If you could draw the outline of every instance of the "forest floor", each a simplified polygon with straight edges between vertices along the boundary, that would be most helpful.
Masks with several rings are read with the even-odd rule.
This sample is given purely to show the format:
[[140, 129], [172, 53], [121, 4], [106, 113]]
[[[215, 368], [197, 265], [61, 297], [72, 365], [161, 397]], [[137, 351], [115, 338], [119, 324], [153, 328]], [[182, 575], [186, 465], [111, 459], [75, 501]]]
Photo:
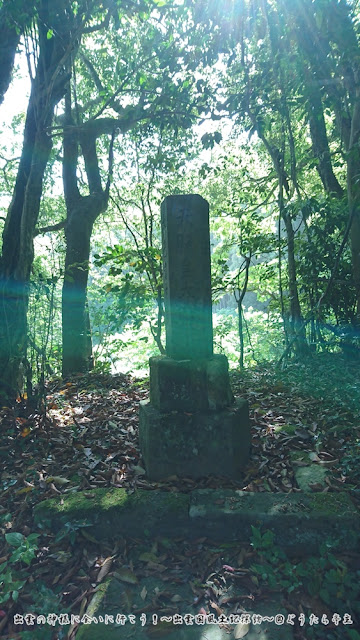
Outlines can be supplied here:
[[[248, 545], [217, 544], [203, 537], [195, 541], [156, 539], [138, 554], [139, 540], [126, 537], [126, 530], [107, 540], [96, 540], [82, 523], [69, 523], [55, 534], [33, 524], [33, 506], [47, 498], [61, 498], [74, 491], [91, 491], [99, 487], [188, 492], [196, 488], [230, 488], [253, 492], [299, 492], [294, 472], [294, 457], [298, 466], [313, 465], [327, 469], [324, 479], [310, 485], [310, 491], [319, 492], [347, 491], [356, 505], [360, 503], [359, 479], [360, 371], [357, 363], [350, 362], [338, 355], [320, 355], [299, 364], [290, 364], [282, 371], [269, 364], [242, 373], [231, 373], [234, 393], [249, 399], [252, 433], [252, 459], [239, 483], [214, 476], [196, 481], [173, 476], [162, 482], [150, 482], [146, 479], [138, 443], [138, 403], [148, 395], [148, 382], [123, 375], [113, 376], [93, 373], [66, 381], [54, 380], [47, 384], [46, 406], [40, 411], [31, 411], [20, 397], [15, 411], [3, 406], [0, 411], [2, 437], [0, 449], [1, 472], [0, 541], [0, 636], [14, 640], [75, 638], [78, 626], [14, 625], [14, 615], [30, 613], [37, 615], [55, 612], [83, 614], [100, 584], [112, 573], [126, 585], [137, 585], [139, 578], [159, 576], [164, 583], [190, 584], [197, 612], [215, 614], [246, 611], [246, 603], [259, 602], [272, 592], [280, 593], [282, 606], [297, 617], [293, 635], [298, 640], [317, 638], [359, 640], [360, 554], [342, 548], [329, 548], [325, 540], [316, 557], [287, 558], [265, 531], [256, 529]], [[176, 607], [180, 595], [170, 590], [154, 594], [152, 600], [160, 613]], [[319, 620], [303, 628], [297, 621], [301, 613], [308, 618], [312, 612]], [[334, 616], [335, 611], [342, 617], [348, 612], [355, 624], [346, 626]], [[241, 596], [229, 597], [229, 588], [234, 583], [241, 586]], [[157, 626], [148, 637], [162, 636], [165, 630]], [[238, 629], [236, 637], [246, 637], [246, 627]]]

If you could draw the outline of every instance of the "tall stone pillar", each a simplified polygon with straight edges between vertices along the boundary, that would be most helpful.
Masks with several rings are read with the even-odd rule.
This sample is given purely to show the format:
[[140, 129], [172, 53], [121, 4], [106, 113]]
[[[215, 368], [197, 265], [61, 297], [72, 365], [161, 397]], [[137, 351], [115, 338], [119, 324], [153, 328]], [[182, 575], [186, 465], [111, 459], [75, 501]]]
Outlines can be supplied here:
[[222, 355], [213, 355], [209, 215], [208, 203], [199, 195], [168, 196], [161, 205], [166, 339], [166, 356], [150, 358], [150, 400], [140, 402], [140, 445], [148, 478], [156, 480], [175, 475], [196, 478], [209, 475], [222, 475], [237, 479], [249, 457], [250, 433], [247, 402], [243, 400], [234, 401], [230, 386], [227, 359]]
[[183, 196], [169, 196], [162, 203], [161, 211], [164, 287], [166, 342], [166, 353], [170, 358], [179, 359], [211, 358], [213, 351], [210, 246], [209, 221], [209, 205], [200, 195], [185, 195]]

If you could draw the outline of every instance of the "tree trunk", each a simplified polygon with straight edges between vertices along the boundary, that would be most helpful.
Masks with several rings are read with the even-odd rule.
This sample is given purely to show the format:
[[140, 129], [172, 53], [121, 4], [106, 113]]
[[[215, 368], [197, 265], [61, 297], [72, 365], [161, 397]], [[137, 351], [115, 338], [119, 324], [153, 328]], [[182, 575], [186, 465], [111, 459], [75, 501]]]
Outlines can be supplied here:
[[66, 251], [65, 270], [62, 294], [62, 320], [63, 342], [63, 363], [62, 368], [64, 376], [77, 372], [85, 372], [89, 370], [91, 353], [89, 355], [89, 323], [87, 305], [87, 286], [89, 267], [90, 244], [93, 222], [88, 214], [86, 202], [79, 201], [78, 206], [73, 208], [68, 218], [65, 232], [66, 240]]
[[242, 306], [242, 302], [239, 298], [239, 300], [237, 300], [238, 320], [238, 327], [239, 343], [240, 349], [239, 358], [239, 362], [240, 370], [243, 370], [244, 366], [244, 338], [243, 329]]
[[[248, 282], [249, 278], [249, 273], [251, 258], [251, 254], [247, 256], [241, 256], [244, 258], [244, 262], [242, 266], [241, 266], [237, 275], [237, 289], [234, 290], [234, 296], [237, 304], [238, 318], [238, 331], [240, 352], [239, 353], [239, 364], [241, 371], [244, 367], [244, 340], [243, 327], [242, 304], [247, 291]], [[240, 276], [245, 269], [245, 273], [244, 282], [242, 287], [240, 290]]]
[[162, 356], [165, 355], [166, 351], [164, 347], [161, 339], [162, 329], [162, 319], [164, 314], [163, 307], [162, 285], [160, 283], [157, 287], [157, 322], [155, 328], [150, 322], [150, 328], [154, 339]]
[[350, 240], [352, 256], [352, 271], [356, 294], [356, 321], [357, 327], [360, 327], [360, 187], [359, 183], [360, 163], [360, 152], [359, 148], [360, 138], [360, 78], [356, 88], [356, 100], [353, 108], [351, 132], [347, 161], [347, 186], [349, 213], [352, 222], [350, 230]]
[[317, 79], [308, 72], [307, 74], [308, 90], [308, 109], [310, 132], [312, 143], [313, 154], [317, 161], [317, 169], [324, 188], [327, 193], [340, 198], [344, 195], [343, 190], [336, 177], [333, 170], [324, 117], [321, 95]]
[[[29, 25], [35, 14], [35, 3], [31, 2], [28, 6], [20, 6], [19, 2], [16, 3], [5, 0], [0, 10], [0, 104], [3, 102], [4, 96], [10, 84], [13, 70], [15, 54], [22, 34], [26, 26]], [[23, 5], [27, 5], [24, 1]]]
[[[51, 138], [48, 134], [48, 130], [51, 125], [55, 106], [64, 93], [65, 87], [62, 63], [70, 38], [70, 32], [64, 29], [64, 0], [57, 2], [55, 12], [53, 3], [49, 0], [42, 0], [39, 9], [39, 56], [36, 75], [32, 85], [25, 126], [23, 147], [12, 200], [8, 212], [3, 233], [3, 244], [0, 268], [0, 386], [3, 390], [3, 396], [11, 400], [18, 393], [20, 365], [26, 358], [27, 328], [27, 315], [29, 280], [34, 255], [33, 239], [40, 206], [44, 174], [52, 146]], [[50, 39], [46, 36], [51, 26], [55, 35]]]
[[[298, 41], [314, 73], [318, 86], [324, 86], [334, 109], [339, 136], [343, 140], [347, 155], [347, 191], [349, 214], [352, 224], [350, 230], [350, 241], [352, 256], [352, 270], [356, 296], [357, 318], [356, 324], [360, 326], [360, 189], [359, 185], [360, 165], [359, 143], [360, 139], [360, 86], [359, 43], [351, 12], [351, 6], [345, 2], [330, 2], [323, 8], [326, 26], [326, 31], [320, 27], [314, 12], [315, 5], [311, 1], [297, 0], [297, 3], [285, 3], [289, 9], [297, 5]], [[319, 173], [326, 191], [341, 197], [342, 193], [334, 180], [331, 165], [331, 160], [325, 140], [326, 133], [321, 106], [316, 104], [322, 99], [310, 96], [315, 106], [314, 121], [310, 124], [312, 140], [315, 153], [322, 155], [322, 167], [319, 160]], [[335, 42], [339, 52], [343, 52], [340, 57], [338, 66], [334, 67], [330, 42]], [[334, 70], [337, 78], [340, 82], [334, 82]], [[312, 46], [314, 42], [318, 43], [317, 47]]]
[[97, 131], [86, 137], [79, 135], [83, 153], [90, 194], [84, 197], [79, 192], [76, 173], [79, 149], [78, 141], [79, 131], [72, 123], [70, 88], [65, 98], [65, 112], [66, 124], [64, 135], [63, 180], [67, 214], [67, 219], [65, 227], [66, 247], [65, 269], [62, 294], [62, 372], [64, 376], [80, 372], [88, 372], [92, 365], [92, 354], [89, 316], [87, 302], [87, 284], [88, 280], [91, 236], [94, 223], [101, 212], [105, 211], [108, 203], [112, 160], [112, 138], [109, 157], [109, 176], [106, 188], [103, 191], [96, 150]]
[[298, 293], [296, 273], [296, 266], [294, 242], [294, 231], [290, 217], [284, 207], [280, 215], [285, 225], [287, 239], [287, 243], [288, 265], [287, 263], [290, 307], [290, 325], [292, 336], [299, 334], [294, 342], [295, 351], [300, 355], [307, 351], [307, 347], [305, 329], [303, 322]]

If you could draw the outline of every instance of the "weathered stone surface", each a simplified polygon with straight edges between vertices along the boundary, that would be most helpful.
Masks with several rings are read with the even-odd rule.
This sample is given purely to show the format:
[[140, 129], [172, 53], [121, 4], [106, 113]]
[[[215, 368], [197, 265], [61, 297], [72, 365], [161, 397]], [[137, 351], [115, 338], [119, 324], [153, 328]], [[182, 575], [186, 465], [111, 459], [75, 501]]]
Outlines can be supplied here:
[[334, 542], [338, 541], [347, 548], [356, 548], [360, 537], [360, 515], [347, 493], [253, 493], [229, 490], [217, 491], [217, 500], [214, 500], [214, 492], [210, 490], [194, 490], [191, 495], [190, 518], [198, 531], [217, 539], [232, 538], [246, 541], [251, 534], [251, 525], [272, 530], [275, 534], [275, 543], [283, 548], [299, 554], [316, 553], [319, 545], [326, 540]]
[[209, 217], [209, 205], [200, 195], [184, 195], [168, 196], [163, 202], [161, 208], [164, 286], [166, 340], [166, 353], [171, 359], [198, 359], [210, 357], [213, 352], [210, 252]]
[[210, 358], [199, 360], [176, 360], [163, 356], [150, 358], [150, 401], [152, 406], [164, 412], [175, 410], [190, 412], [222, 409], [230, 405], [234, 399], [230, 386], [227, 358], [223, 355], [215, 355]]
[[248, 461], [250, 446], [250, 428], [248, 414], [248, 403], [244, 400], [237, 400], [232, 406], [224, 410], [192, 413], [173, 411], [169, 413], [160, 412], [147, 401], [140, 402], [140, 420], [139, 431], [140, 445], [148, 478], [156, 480], [175, 474], [181, 477], [198, 478], [209, 475], [217, 475], [238, 479]]
[[187, 535], [189, 531], [189, 494], [170, 492], [139, 491], [129, 494], [125, 489], [117, 488], [100, 488], [90, 492], [78, 492], [63, 496], [59, 499], [48, 499], [35, 506], [34, 511], [35, 523], [47, 524], [53, 531], [58, 532], [65, 523], [71, 521], [82, 522], [88, 525], [92, 534], [101, 539], [115, 535], [122, 535], [140, 537], [151, 535], [172, 535], [175, 530], [181, 535]]
[[151, 536], [183, 537], [194, 538], [204, 535], [212, 539], [224, 542], [237, 540], [247, 542], [252, 534], [251, 525], [275, 532], [275, 543], [286, 550], [308, 554], [317, 552], [318, 545], [329, 539], [340, 543], [344, 548], [356, 549], [360, 538], [360, 515], [347, 493], [253, 493], [227, 489], [213, 490], [195, 490], [188, 494], [168, 492], [138, 490], [130, 495], [123, 489], [97, 489], [90, 492], [79, 492], [44, 501], [34, 507], [35, 522], [49, 525], [53, 531], [58, 531], [64, 524], [72, 521], [88, 523], [90, 532], [100, 539], [116, 535], [133, 536], [140, 538]]

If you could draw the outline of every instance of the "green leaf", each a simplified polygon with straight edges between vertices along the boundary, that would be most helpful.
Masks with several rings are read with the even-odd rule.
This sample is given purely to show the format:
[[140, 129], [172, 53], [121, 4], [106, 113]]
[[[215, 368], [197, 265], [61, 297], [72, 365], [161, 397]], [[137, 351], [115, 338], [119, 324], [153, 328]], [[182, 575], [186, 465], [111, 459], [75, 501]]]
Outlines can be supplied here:
[[319, 594], [321, 598], [326, 604], [330, 604], [331, 602], [331, 597], [328, 590], [326, 589], [321, 589], [319, 592]]
[[16, 532], [12, 532], [12, 533], [5, 534], [5, 538], [8, 544], [15, 547], [19, 547], [23, 542], [25, 538], [21, 533]]
[[38, 538], [40, 537], [40, 535], [35, 533], [31, 533], [27, 538], [27, 542], [31, 544], [34, 543], [36, 543]]
[[47, 31], [47, 35], [46, 36], [49, 41], [52, 38], [54, 34], [53, 29], [50, 29]]
[[0, 598], [1, 605], [2, 604], [8, 601], [10, 597], [10, 593], [5, 594], [3, 597]]

